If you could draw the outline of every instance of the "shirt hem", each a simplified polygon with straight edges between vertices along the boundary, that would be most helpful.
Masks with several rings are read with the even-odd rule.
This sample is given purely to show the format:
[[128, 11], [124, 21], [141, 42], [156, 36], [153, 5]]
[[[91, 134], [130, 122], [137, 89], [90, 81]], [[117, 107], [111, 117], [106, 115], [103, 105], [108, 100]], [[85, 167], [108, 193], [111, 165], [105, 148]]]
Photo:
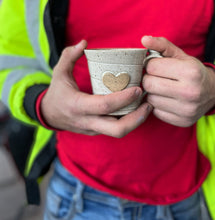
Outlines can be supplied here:
[[[171, 197], [166, 195], [164, 199], [149, 199], [147, 198], [143, 199], [137, 198], [133, 196], [125, 195], [121, 193], [115, 191], [101, 185], [101, 184], [94, 182], [95, 183], [91, 183], [86, 179], [90, 178], [84, 174], [80, 175], [80, 173], [76, 167], [71, 168], [73, 169], [68, 169], [68, 165], [65, 161], [65, 157], [63, 160], [59, 157], [60, 162], [61, 162], [65, 169], [67, 169], [70, 173], [81, 181], [88, 186], [89, 186], [97, 190], [104, 191], [102, 192], [108, 193], [119, 198], [132, 201], [137, 202], [143, 203], [151, 205], [168, 205], [176, 203], [188, 198], [198, 191], [204, 181], [209, 173], [211, 169], [211, 165], [210, 165], [209, 161], [207, 167], [204, 168], [204, 172], [196, 185], [189, 192], [185, 193], [181, 196], [177, 196], [177, 198], [169, 198]], [[204, 157], [204, 156], [201, 152], [201, 156], [202, 156]], [[209, 160], [208, 159], [205, 157], [205, 159]]]

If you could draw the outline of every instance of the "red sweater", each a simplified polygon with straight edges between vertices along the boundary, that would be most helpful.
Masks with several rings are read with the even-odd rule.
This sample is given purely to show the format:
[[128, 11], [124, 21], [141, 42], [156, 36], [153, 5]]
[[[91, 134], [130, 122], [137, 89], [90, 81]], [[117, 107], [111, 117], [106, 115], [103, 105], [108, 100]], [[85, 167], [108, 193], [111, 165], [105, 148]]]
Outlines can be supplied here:
[[[194, 193], [201, 185], [210, 170], [210, 165], [207, 159], [199, 152], [196, 137], [196, 126], [185, 128], [178, 127], [162, 122], [151, 114], [147, 121], [123, 138], [119, 139], [103, 135], [89, 136], [63, 131], [57, 133], [58, 142], [57, 146], [59, 158], [64, 166], [74, 175], [88, 185], [98, 189], [126, 199], [152, 204], [168, 204], [182, 200]], [[71, 0], [67, 21], [66, 46], [75, 44], [82, 39], [88, 40], [88, 48], [127, 47], [142, 47], [140, 40], [143, 35], [161, 36], [165, 37], [189, 54], [203, 60], [206, 35], [213, 15], [213, 0], [188, 0], [158, 0], [154, 2], [150, 0], [139, 1], [133, 0], [100, 1], [94, 0]], [[74, 75], [80, 90], [91, 94], [90, 79], [86, 59], [83, 55], [76, 64], [74, 71]]]

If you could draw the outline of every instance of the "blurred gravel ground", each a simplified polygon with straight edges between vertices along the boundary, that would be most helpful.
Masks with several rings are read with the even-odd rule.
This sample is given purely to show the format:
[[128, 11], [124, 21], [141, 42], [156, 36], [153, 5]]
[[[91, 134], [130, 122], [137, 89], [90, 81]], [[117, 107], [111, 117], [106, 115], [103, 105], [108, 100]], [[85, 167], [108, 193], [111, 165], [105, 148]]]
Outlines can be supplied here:
[[42, 216], [44, 204], [46, 188], [49, 178], [49, 174], [46, 176], [41, 184], [41, 192], [42, 202], [41, 206], [27, 206], [26, 203], [24, 183], [22, 179], [19, 176], [13, 163], [10, 156], [4, 147], [0, 146], [0, 220], [42, 220]]

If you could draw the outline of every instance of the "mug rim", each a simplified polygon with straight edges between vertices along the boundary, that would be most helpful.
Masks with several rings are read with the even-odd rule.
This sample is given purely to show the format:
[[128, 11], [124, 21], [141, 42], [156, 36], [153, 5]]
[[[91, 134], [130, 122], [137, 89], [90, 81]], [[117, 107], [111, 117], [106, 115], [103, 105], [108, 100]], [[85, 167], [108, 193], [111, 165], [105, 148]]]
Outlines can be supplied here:
[[114, 51], [118, 52], [131, 51], [131, 52], [134, 51], [148, 51], [148, 49], [146, 48], [91, 48], [89, 49], [84, 49], [84, 51], [89, 52], [87, 51], [92, 52], [90, 51], [94, 52], [98, 51], [103, 52], [116, 52]]

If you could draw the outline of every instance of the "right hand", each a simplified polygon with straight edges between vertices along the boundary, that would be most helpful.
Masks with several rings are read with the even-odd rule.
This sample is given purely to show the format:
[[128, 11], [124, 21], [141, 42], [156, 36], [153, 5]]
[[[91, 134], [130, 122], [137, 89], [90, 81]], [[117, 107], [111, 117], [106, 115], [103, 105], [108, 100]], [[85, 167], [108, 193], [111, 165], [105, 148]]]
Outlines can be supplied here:
[[93, 95], [84, 93], [80, 91], [73, 77], [72, 73], [75, 63], [83, 54], [84, 49], [87, 47], [87, 42], [83, 40], [75, 46], [65, 48], [56, 67], [54, 68], [52, 81], [41, 103], [41, 113], [46, 123], [53, 128], [84, 134], [91, 135], [103, 134], [119, 138], [124, 136], [144, 122], [148, 116], [152, 109], [151, 105], [148, 103], [144, 103], [136, 110], [120, 118], [113, 117], [107, 115], [131, 103], [143, 94], [140, 87], [134, 87], [126, 89], [122, 91], [103, 96], [104, 95]]

